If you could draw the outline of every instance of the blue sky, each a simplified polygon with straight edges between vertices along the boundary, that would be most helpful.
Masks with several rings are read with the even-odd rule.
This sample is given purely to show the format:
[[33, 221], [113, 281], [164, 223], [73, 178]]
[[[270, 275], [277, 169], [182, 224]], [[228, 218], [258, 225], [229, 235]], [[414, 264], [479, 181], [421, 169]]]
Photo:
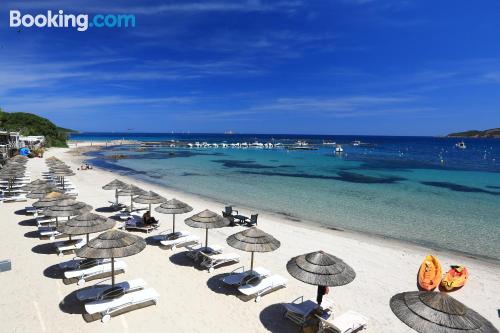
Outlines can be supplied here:
[[[167, 132], [171, 131], [265, 133], [440, 135], [453, 131], [469, 129], [483, 129], [500, 126], [500, 26], [498, 1], [356, 0], [308, 1], [304, 0], [158, 1], [41, 1], [3, 1], [0, 6], [0, 107], [7, 111], [31, 112], [47, 117], [62, 126], [85, 131], [110, 131]], [[90, 29], [84, 33], [69, 29], [8, 28], [10, 9], [18, 9], [23, 13], [37, 14], [62, 9], [67, 13], [92, 15], [97, 13], [136, 14], [136, 27], [127, 29]]]

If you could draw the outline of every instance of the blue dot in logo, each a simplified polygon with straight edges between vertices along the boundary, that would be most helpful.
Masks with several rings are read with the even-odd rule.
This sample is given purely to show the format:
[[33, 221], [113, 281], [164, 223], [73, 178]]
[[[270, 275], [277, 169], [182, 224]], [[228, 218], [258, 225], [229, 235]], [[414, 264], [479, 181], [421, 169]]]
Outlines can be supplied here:
[[94, 25], [91, 21], [89, 24], [89, 27], [93, 27]]

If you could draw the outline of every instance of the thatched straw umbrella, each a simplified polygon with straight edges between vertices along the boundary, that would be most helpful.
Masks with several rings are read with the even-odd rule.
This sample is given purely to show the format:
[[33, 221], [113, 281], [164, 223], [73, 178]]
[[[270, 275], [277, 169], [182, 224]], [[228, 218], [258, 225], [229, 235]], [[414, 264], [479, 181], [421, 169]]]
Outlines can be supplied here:
[[126, 185], [126, 187], [118, 191], [118, 195], [121, 196], [130, 196], [130, 212], [132, 212], [133, 208], [133, 197], [141, 194], [145, 193], [145, 191], [135, 185], [129, 184], [130, 185]]
[[58, 201], [67, 199], [71, 199], [73, 198], [69, 196], [57, 191], [54, 191], [49, 193], [45, 196], [39, 200], [33, 203], [33, 206], [38, 209], [46, 208], [57, 204]]
[[287, 271], [295, 278], [305, 283], [318, 286], [318, 293], [322, 287], [332, 287], [345, 285], [353, 281], [356, 275], [354, 269], [338, 258], [322, 251], [318, 251], [294, 257], [287, 262]]
[[250, 270], [253, 271], [254, 256], [254, 252], [270, 252], [278, 249], [281, 245], [279, 241], [272, 236], [255, 227], [250, 228], [239, 232], [232, 235], [227, 238], [227, 243], [232, 247], [247, 252], [251, 252], [251, 266]]
[[64, 191], [65, 187], [65, 177], [75, 175], [75, 174], [72, 170], [68, 168], [69, 169], [57, 169], [52, 172], [53, 176], [58, 177]]
[[118, 190], [125, 189], [127, 186], [127, 184], [117, 179], [114, 179], [114, 180], [107, 184], [102, 187], [102, 189], [107, 190], [115, 190], [115, 193], [116, 205], [118, 205], [118, 199], [119, 195], [118, 194]]
[[208, 229], [219, 228], [227, 226], [231, 223], [229, 220], [209, 210], [205, 210], [188, 218], [183, 221], [189, 226], [195, 228], [204, 228], [206, 231], [206, 236], [205, 249], [208, 250]]
[[[73, 198], [69, 199], [66, 198], [62, 200], [57, 200], [55, 204], [48, 207], [41, 212], [46, 216], [51, 217], [56, 217], [56, 229], [58, 226], [58, 217], [68, 217], [68, 221], [71, 216], [75, 216], [92, 211], [92, 206], [88, 205], [83, 202], [76, 201]], [[71, 234], [70, 237], [71, 240]]]
[[55, 192], [59, 192], [59, 189], [55, 186], [51, 184], [44, 184], [46, 185], [41, 185], [34, 189], [29, 192], [26, 196], [27, 198], [34, 199], [41, 199], [45, 197], [48, 193]]
[[175, 218], [176, 214], [182, 214], [187, 213], [193, 210], [193, 208], [187, 204], [174, 198], [174, 199], [169, 200], [157, 207], [155, 209], [156, 212], [164, 214], [172, 214], [173, 218], [173, 225], [172, 234], [170, 235], [175, 235]]
[[89, 233], [95, 233], [102, 232], [107, 230], [113, 228], [116, 222], [112, 219], [104, 217], [104, 216], [88, 212], [77, 216], [72, 218], [66, 222], [59, 224], [57, 231], [62, 234], [73, 235], [81, 235], [85, 234], [87, 243], [89, 242]]
[[493, 333], [498, 331], [493, 324], [476, 312], [447, 294], [439, 292], [417, 291], [404, 292], [391, 297], [390, 304], [391, 309], [396, 316], [407, 325], [416, 331], [422, 333], [457, 333], [461, 332], [468, 333]]
[[8, 180], [7, 181], [7, 186], [9, 195], [12, 191], [13, 186], [16, 180], [16, 178], [23, 177], [25, 173], [25, 169], [22, 167], [5, 167], [4, 169], [0, 170], [0, 179]]
[[112, 274], [112, 288], [115, 284], [114, 263], [114, 259], [117, 258], [125, 257], [134, 255], [142, 251], [146, 246], [146, 242], [141, 237], [113, 229], [114, 230], [109, 230], [101, 234], [97, 237], [91, 240], [81, 248], [76, 251], [76, 255], [83, 258], [99, 259], [104, 258], [111, 258]]
[[152, 191], [148, 191], [148, 192], [141, 194], [133, 199], [133, 202], [138, 203], [145, 204], [149, 204], [149, 212], [151, 213], [152, 204], [159, 204], [163, 203], [167, 201], [167, 199]]
[[43, 185], [50, 185], [50, 182], [45, 180], [37, 179], [24, 186], [23, 187], [24, 190], [30, 192], [39, 187]]

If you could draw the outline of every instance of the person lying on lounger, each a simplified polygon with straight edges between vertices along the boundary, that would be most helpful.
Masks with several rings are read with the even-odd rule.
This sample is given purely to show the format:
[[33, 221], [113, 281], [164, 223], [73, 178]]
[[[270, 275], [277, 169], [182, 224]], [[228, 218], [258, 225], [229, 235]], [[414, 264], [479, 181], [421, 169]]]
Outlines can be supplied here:
[[143, 215], [143, 223], [146, 225], [151, 225], [156, 224], [159, 222], [153, 216], [152, 218], [150, 211], [146, 211]]

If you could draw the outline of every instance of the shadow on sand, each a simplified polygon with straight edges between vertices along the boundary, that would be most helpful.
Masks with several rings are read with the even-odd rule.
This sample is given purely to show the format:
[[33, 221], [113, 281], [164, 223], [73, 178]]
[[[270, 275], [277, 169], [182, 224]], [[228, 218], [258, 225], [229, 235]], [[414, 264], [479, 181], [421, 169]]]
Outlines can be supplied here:
[[81, 302], [76, 298], [76, 293], [81, 289], [74, 291], [67, 295], [59, 304], [59, 306], [60, 310], [66, 313], [71, 314], [75, 314], [82, 315], [86, 313], [85, 311], [84, 304]]
[[301, 332], [300, 326], [294, 325], [291, 321], [284, 319], [284, 307], [280, 304], [272, 304], [262, 310], [259, 317], [262, 324], [269, 332], [278, 333], [297, 332]]
[[115, 208], [108, 206], [104, 206], [106, 207], [100, 207], [95, 209], [96, 212], [103, 213], [113, 213], [117, 212], [121, 210], [121, 208]]
[[59, 264], [55, 264], [48, 267], [43, 271], [43, 275], [46, 277], [54, 279], [61, 279], [61, 281], [64, 277], [64, 271], [57, 265]]
[[169, 257], [169, 260], [174, 264], [179, 266], [192, 267], [196, 267], [195, 263], [192, 259], [187, 256], [188, 251], [185, 251], [181, 252], [175, 253]]
[[24, 209], [21, 209], [14, 212], [15, 215], [28, 216], [29, 214], [28, 215]]
[[219, 274], [211, 276], [207, 281], [207, 285], [209, 289], [216, 293], [221, 294], [223, 294], [229, 296], [238, 296], [238, 292], [236, 287], [231, 287], [224, 284], [221, 280], [223, 278], [229, 275], [228, 273], [221, 273], [223, 274]]
[[33, 231], [25, 232], [24, 237], [28, 238], [32, 238], [35, 239], [33, 238], [39, 239], [40, 237], [40, 235], [38, 231], [36, 230]]
[[33, 253], [49, 255], [55, 255], [56, 253], [54, 246], [52, 243], [43, 243], [45, 244], [40, 244], [35, 246], [31, 249]]
[[37, 223], [35, 219], [25, 219], [27, 220], [23, 220], [19, 222], [18, 221], [18, 225], [23, 226], [37, 227]]

